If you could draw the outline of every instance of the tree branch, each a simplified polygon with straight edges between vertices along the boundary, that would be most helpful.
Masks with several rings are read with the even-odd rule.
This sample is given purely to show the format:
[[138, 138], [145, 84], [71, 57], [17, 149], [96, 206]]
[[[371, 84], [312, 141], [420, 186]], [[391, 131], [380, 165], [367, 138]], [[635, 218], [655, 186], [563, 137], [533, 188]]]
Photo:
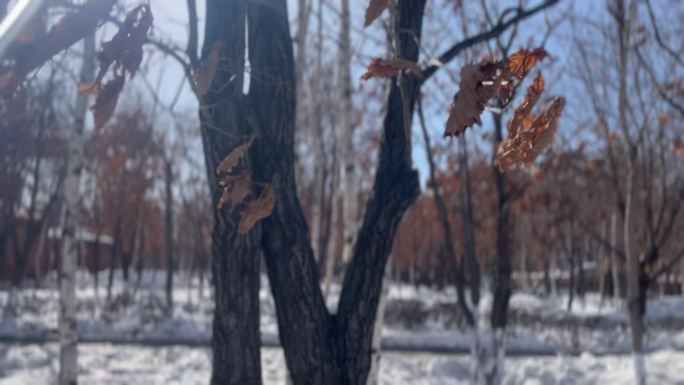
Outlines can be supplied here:
[[[440, 64], [433, 64], [429, 66], [422, 71], [422, 81], [424, 82], [430, 78], [439, 68], [452, 60], [464, 50], [469, 48], [477, 44], [499, 36], [509, 28], [521, 21], [559, 2], [559, 0], [545, 0], [544, 2], [530, 9], [524, 9], [520, 7], [510, 8], [504, 11], [501, 15], [496, 25], [490, 29], [477, 35], [467, 38], [456, 44], [447, 50], [437, 59]], [[512, 12], [516, 15], [506, 21], [506, 17]]]

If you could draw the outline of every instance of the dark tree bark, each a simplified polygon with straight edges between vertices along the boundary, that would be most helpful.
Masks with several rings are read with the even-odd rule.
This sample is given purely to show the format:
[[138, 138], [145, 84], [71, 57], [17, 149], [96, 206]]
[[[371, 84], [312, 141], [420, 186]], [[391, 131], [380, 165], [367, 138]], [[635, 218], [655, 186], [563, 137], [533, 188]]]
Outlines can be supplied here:
[[[258, 305], [260, 253], [257, 246], [258, 226], [246, 236], [238, 236], [237, 231], [237, 221], [230, 213], [228, 207], [214, 212], [214, 227], [212, 235], [212, 270], [215, 293], [215, 308], [212, 339], [213, 359], [211, 383], [217, 385], [261, 385], [259, 317]], [[222, 159], [233, 149], [246, 140], [248, 133], [244, 120], [241, 116], [245, 49], [245, 25], [247, 6], [245, 0], [207, 0], [207, 10], [205, 38], [202, 57], [206, 57], [215, 41], [222, 41], [221, 61], [213, 80], [212, 89], [200, 100], [200, 115], [207, 174], [214, 207], [216, 208], [222, 191], [217, 188], [215, 169]]]
[[164, 231], [167, 274], [165, 292], [166, 290], [166, 299], [167, 311], [171, 311], [173, 307], [173, 278], [174, 266], [173, 243], [173, 193], [172, 189], [173, 175], [173, 166], [170, 159], [164, 159], [165, 173], [165, 191], [166, 195], [165, 204], [165, 226]]
[[[249, 55], [252, 71], [260, 76], [251, 78], [248, 120], [258, 137], [252, 159], [255, 180], [273, 183], [277, 196], [276, 208], [270, 217], [263, 221], [262, 245], [277, 310], [280, 336], [289, 370], [295, 384], [364, 384], [370, 368], [373, 325], [381, 290], [383, 272], [399, 220], [418, 192], [417, 174], [411, 167], [410, 138], [405, 117], [411, 115], [419, 84], [418, 79], [411, 76], [402, 79], [403, 93], [394, 78], [390, 91], [379, 164], [373, 191], [345, 278], [337, 315], [329, 315], [317, 281], [319, 275], [309, 241], [308, 229], [297, 198], [294, 180], [294, 155], [293, 150], [295, 97], [292, 46], [284, 0], [273, 6], [249, 5]], [[400, 56], [409, 60], [418, 60], [418, 47], [415, 39], [420, 37], [424, 1], [401, 1], [399, 16], [399, 29], [408, 32], [400, 35]]]
[[[263, 253], [277, 312], [279, 333], [290, 375], [296, 385], [365, 385], [371, 365], [373, 330], [382, 287], [382, 280], [396, 230], [404, 213], [419, 193], [418, 174], [411, 166], [411, 119], [421, 83], [436, 70], [430, 67], [422, 78], [408, 73], [392, 79], [387, 98], [378, 165], [371, 197], [368, 202], [344, 280], [337, 314], [328, 313], [319, 284], [319, 273], [310, 243], [309, 230], [297, 197], [294, 170], [294, 151], [296, 84], [292, 42], [285, 0], [208, 0], [204, 55], [218, 38], [223, 42], [221, 65], [214, 79], [213, 89], [203, 99], [200, 107], [208, 176], [216, 205], [219, 197], [214, 170], [218, 162], [252, 133], [257, 135], [246, 162], [256, 189], [268, 182], [273, 185], [276, 196], [276, 208], [246, 236], [236, 235], [235, 220], [226, 210], [216, 210], [213, 247], [216, 308], [212, 346], [214, 350], [213, 384], [256, 384], [260, 382], [258, 316], [259, 257]], [[399, 0], [395, 26], [397, 58], [418, 61], [425, 0]], [[487, 32], [454, 45], [444, 56], [445, 63], [471, 45], [499, 34], [512, 24], [555, 2], [550, 0], [533, 10], [521, 12]], [[247, 96], [242, 96], [244, 57], [250, 61], [250, 86]], [[506, 277], [510, 291], [510, 263]], [[245, 56], [246, 36], [248, 48]]]
[[[490, 322], [493, 329], [505, 329], [507, 322], [507, 314], [509, 302], [512, 290], [511, 285], [511, 274], [512, 270], [510, 258], [510, 194], [506, 175], [499, 170], [495, 165], [493, 170], [496, 184], [498, 204], [497, 219], [496, 254], [496, 259], [492, 280], [493, 301]], [[495, 132], [494, 153], [503, 139], [502, 120], [502, 116], [499, 114], [493, 114]]]

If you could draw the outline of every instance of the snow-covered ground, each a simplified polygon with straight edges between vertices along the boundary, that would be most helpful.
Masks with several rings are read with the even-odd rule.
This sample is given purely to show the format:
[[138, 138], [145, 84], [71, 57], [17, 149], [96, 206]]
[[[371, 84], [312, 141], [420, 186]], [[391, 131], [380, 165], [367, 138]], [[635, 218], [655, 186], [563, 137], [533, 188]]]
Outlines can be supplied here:
[[[571, 311], [566, 310], [567, 298], [541, 296], [528, 293], [516, 293], [512, 298], [507, 343], [508, 350], [515, 356], [508, 361], [506, 384], [627, 384], [633, 378], [629, 356], [610, 354], [629, 351], [628, 322], [622, 303], [601, 300], [596, 294], [577, 299]], [[111, 303], [106, 301], [106, 273], [100, 277], [101, 286], [96, 296], [91, 276], [79, 275], [78, 329], [84, 337], [131, 339], [142, 338], [197, 340], [201, 345], [210, 339], [213, 308], [211, 293], [207, 283], [200, 297], [198, 280], [179, 275], [175, 278], [174, 300], [176, 304], [170, 317], [164, 310], [164, 272], [146, 272], [137, 286], [133, 277], [126, 291], [122, 279], [116, 278]], [[80, 347], [81, 380], [86, 384], [141, 384], [206, 383], [210, 372], [210, 351], [202, 347], [150, 347], [97, 344], [85, 344]], [[453, 287], [442, 291], [395, 284], [390, 287], [383, 341], [384, 346], [426, 347], [432, 350], [468, 350], [470, 340], [456, 303]], [[652, 353], [647, 356], [647, 367], [653, 384], [684, 384], [684, 299], [680, 297], [651, 298], [646, 319], [648, 324], [647, 345]], [[57, 324], [58, 294], [54, 281], [49, 280], [37, 289], [31, 285], [10, 295], [7, 290], [0, 290], [0, 336], [55, 337]], [[466, 384], [469, 361], [467, 356], [388, 353], [383, 358], [382, 381], [387, 384]], [[50, 384], [57, 374], [57, 346], [53, 344], [37, 345], [0, 345], [0, 385]], [[278, 339], [274, 305], [264, 278], [261, 293], [261, 328], [264, 338]], [[264, 349], [263, 360], [265, 384], [282, 384], [284, 368], [279, 349]], [[328, 303], [333, 310], [339, 288], [334, 286]], [[545, 357], [525, 357], [532, 352], [561, 353]], [[490, 298], [484, 296], [481, 310], [485, 317]]]
[[[210, 375], [211, 352], [205, 348], [153, 348], [100, 345], [87, 345], [79, 348], [79, 383], [83, 385], [206, 385]], [[507, 361], [505, 385], [631, 385], [633, 381], [631, 363], [628, 357], [599, 357], [585, 354], [578, 357], [512, 358]], [[467, 356], [455, 356], [420, 354], [388, 354], [382, 356], [380, 378], [383, 385], [409, 384], [416, 385], [468, 385], [469, 360]], [[54, 383], [58, 369], [58, 348], [56, 344], [19, 346], [0, 345], [0, 385], [46, 385]], [[684, 385], [684, 353], [665, 350], [647, 356], [649, 383], [659, 385]], [[262, 371], [265, 385], [285, 385], [285, 371], [282, 353], [276, 349], [264, 349], [262, 355]]]

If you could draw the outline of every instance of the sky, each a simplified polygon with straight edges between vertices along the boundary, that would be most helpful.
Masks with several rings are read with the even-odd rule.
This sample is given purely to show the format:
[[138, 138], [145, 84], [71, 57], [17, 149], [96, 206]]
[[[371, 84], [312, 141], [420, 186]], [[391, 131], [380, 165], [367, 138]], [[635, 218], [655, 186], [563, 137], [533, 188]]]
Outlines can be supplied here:
[[[585, 112], [580, 109], [587, 104], [566, 68], [571, 67], [575, 56], [569, 43], [578, 26], [569, 22], [567, 17], [559, 24], [561, 14], [566, 12], [574, 17], [588, 15], [592, 17], [605, 12], [605, 2], [578, 1], [563, 1], [548, 12], [543, 12], [525, 21], [517, 39], [519, 46], [539, 44], [549, 24], [555, 24], [555, 30], [545, 45], [552, 58], [540, 67], [547, 78], [547, 95], [562, 95], [566, 97], [567, 105], [561, 123], [560, 142], [571, 145], [574, 139], [563, 134], [563, 124], [576, 125]], [[134, 92], [151, 95], [150, 90], [158, 88], [158, 94], [162, 105], [169, 106], [177, 99], [174, 108], [175, 117], [167, 114], [158, 124], [172, 127], [176, 120], [185, 119], [192, 124], [197, 124], [197, 102], [186, 81], [182, 69], [172, 58], [165, 57], [150, 46], [147, 57], [150, 63], [148, 75], [142, 75], [134, 83]], [[185, 0], [149, 0], [155, 19], [153, 38], [185, 48], [188, 29], [187, 24], [188, 15]], [[381, 56], [385, 52], [373, 42], [384, 38], [382, 28], [371, 26], [366, 32], [368, 37], [360, 38], [358, 31], [362, 31], [363, 14], [366, 4], [366, 0], [352, 0], [352, 25], [355, 53], [352, 71], [355, 90], [363, 87], [359, 78], [365, 69], [365, 63], [373, 56]], [[433, 144], [441, 140], [451, 97], [458, 89], [458, 84], [451, 84], [451, 91], [445, 90], [437, 97], [431, 99], [432, 103], [426, 105], [426, 119]], [[491, 130], [490, 114], [486, 112], [483, 127], [471, 129], [469, 144], [489, 153], [491, 147], [487, 142]], [[414, 124], [414, 164], [425, 182], [427, 165], [422, 138], [416, 120]], [[463, 64], [460, 58], [451, 63], [434, 80], [448, 84], [453, 82], [450, 78], [458, 75], [458, 67]], [[454, 38], [431, 43], [436, 53], [463, 38], [459, 31], [453, 31]], [[326, 20], [326, 36], [331, 39], [335, 37], [339, 23], [334, 19], [334, 12], [328, 12], [330, 20]], [[290, 0], [288, 5], [292, 32], [296, 30], [296, 1]], [[200, 44], [202, 41], [205, 0], [197, 1], [200, 26]], [[128, 8], [140, 2], [134, 0], [126, 0]], [[442, 11], [430, 7], [434, 1], [428, 0], [428, 9], [432, 12]], [[512, 1], [503, 1], [497, 4], [502, 9]], [[542, 0], [529, 0], [527, 4], [537, 4]], [[424, 36], [425, 45], [431, 36]], [[355, 100], [357, 106], [364, 100]], [[429, 83], [424, 90], [431, 90]], [[196, 155], [201, 159], [201, 152]]]

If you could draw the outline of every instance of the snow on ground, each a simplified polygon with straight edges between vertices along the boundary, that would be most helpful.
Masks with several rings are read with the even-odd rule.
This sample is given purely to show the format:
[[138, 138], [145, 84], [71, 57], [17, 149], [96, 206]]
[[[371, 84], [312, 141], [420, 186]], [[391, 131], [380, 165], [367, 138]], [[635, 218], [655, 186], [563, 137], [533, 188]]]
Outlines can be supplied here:
[[[538, 351], [582, 354], [529, 358], [513, 356], [507, 366], [508, 384], [631, 384], [632, 373], [629, 355], [614, 356], [610, 354], [629, 351], [628, 321], [622, 302], [602, 300], [591, 293], [583, 299], [577, 298], [571, 311], [566, 310], [567, 297], [547, 297], [518, 291], [512, 298], [507, 343], [509, 351], [514, 355]], [[82, 336], [130, 338], [193, 339], [206, 342], [210, 339], [213, 310], [213, 301], [208, 282], [200, 296], [199, 281], [180, 274], [175, 277], [174, 308], [170, 316], [164, 311], [164, 271], [145, 272], [138, 285], [134, 276], [126, 289], [122, 277], [116, 276], [111, 302], [106, 302], [106, 274], [101, 274], [99, 292], [94, 291], [91, 276], [79, 275], [78, 329]], [[207, 348], [170, 347], [154, 348], [85, 344], [80, 347], [83, 384], [183, 384], [206, 383], [210, 370], [210, 354]], [[443, 349], [468, 349], [471, 337], [463, 325], [453, 287], [438, 291], [430, 288], [393, 284], [390, 288], [382, 344]], [[647, 348], [653, 352], [646, 360], [653, 384], [684, 384], [684, 297], [656, 297], [650, 299], [647, 316]], [[58, 308], [58, 291], [53, 277], [35, 288], [32, 283], [12, 294], [6, 288], [0, 291], [0, 336], [56, 336]], [[382, 374], [384, 384], [466, 384], [468, 356], [389, 353], [384, 356]], [[0, 345], [0, 385], [51, 384], [57, 373], [57, 349], [55, 344], [39, 345]], [[275, 340], [277, 333], [275, 307], [264, 277], [261, 292], [261, 329], [264, 336]], [[282, 384], [284, 369], [280, 350], [265, 348], [263, 356], [265, 384]], [[340, 288], [334, 284], [328, 300], [330, 309], [334, 309]], [[484, 318], [491, 298], [484, 295], [480, 312]], [[598, 356], [586, 352], [609, 354]]]
[[[79, 348], [79, 383], [83, 385], [203, 385], [208, 383], [211, 370], [211, 354], [209, 349], [176, 347], [166, 348], [153, 348], [99, 345], [87, 345]], [[578, 357], [512, 358], [507, 361], [505, 385], [631, 385], [633, 380], [631, 362], [628, 357], [599, 357], [585, 354]], [[407, 384], [420, 385], [468, 385], [469, 361], [468, 356], [458, 356], [419, 354], [384, 354], [381, 364], [381, 385]], [[58, 367], [58, 348], [56, 344], [43, 345], [9, 346], [0, 344], [0, 385], [49, 385], [55, 383]], [[661, 385], [684, 385], [684, 353], [665, 350], [647, 356], [649, 383]], [[264, 349], [262, 353], [262, 365], [264, 385], [285, 385], [285, 369], [282, 353], [276, 349]]]
[[[99, 291], [95, 293], [92, 276], [79, 274], [78, 329], [82, 336], [112, 337], [179, 338], [199, 340], [210, 339], [213, 311], [213, 302], [208, 282], [200, 296], [198, 278], [190, 279], [183, 273], [175, 277], [174, 299], [176, 304], [170, 317], [165, 310], [164, 293], [165, 273], [161, 271], [147, 271], [138, 284], [133, 276], [126, 291], [122, 278], [117, 275], [113, 287], [112, 301], [106, 302], [106, 274], [101, 274]], [[569, 352], [589, 351], [595, 353], [625, 352], [629, 349], [628, 319], [622, 303], [608, 300], [602, 301], [598, 295], [588, 294], [584, 299], [576, 298], [572, 311], [567, 311], [567, 297], [548, 297], [516, 291], [511, 300], [510, 319], [507, 338], [509, 348]], [[390, 288], [383, 336], [385, 341], [414, 346], [434, 346], [440, 348], [469, 348], [469, 335], [455, 300], [456, 296], [453, 287], [440, 291], [424, 287], [394, 284]], [[36, 289], [31, 283], [10, 297], [8, 290], [0, 290], [0, 335], [56, 336], [58, 305], [58, 291], [53, 277]], [[647, 348], [651, 350], [662, 349], [684, 349], [684, 297], [663, 297], [650, 299], [647, 316]], [[277, 334], [275, 307], [265, 277], [260, 295], [261, 303], [261, 330], [267, 338], [275, 339]], [[339, 295], [339, 286], [334, 284], [327, 302], [332, 310]], [[492, 297], [484, 294], [480, 310], [482, 317], [486, 317]]]

